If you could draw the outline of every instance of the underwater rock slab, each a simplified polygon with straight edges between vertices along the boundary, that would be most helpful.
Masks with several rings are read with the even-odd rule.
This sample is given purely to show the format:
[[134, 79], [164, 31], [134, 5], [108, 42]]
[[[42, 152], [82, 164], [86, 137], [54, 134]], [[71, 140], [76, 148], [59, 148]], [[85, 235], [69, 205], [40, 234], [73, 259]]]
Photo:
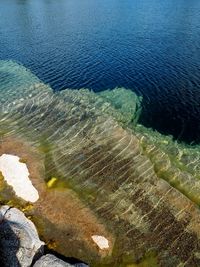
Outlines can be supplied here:
[[43, 250], [44, 242], [41, 241], [38, 236], [37, 231], [33, 223], [25, 217], [25, 215], [19, 210], [15, 208], [11, 208], [8, 206], [3, 206], [0, 210], [0, 265], [6, 267], [19, 267], [17, 266], [25, 267], [30, 266], [35, 256], [43, 255]]
[[[131, 111], [137, 112], [137, 104], [130, 105], [127, 111], [126, 106], [122, 101], [121, 94], [125, 95], [130, 99], [137, 99], [133, 92], [124, 93], [124, 89], [116, 89], [101, 96], [85, 89], [79, 90], [64, 90], [55, 94], [48, 86], [36, 80], [36, 84], [17, 87], [15, 91], [9, 90], [0, 90], [0, 138], [0, 156], [5, 153], [17, 156], [27, 163], [32, 183], [39, 193], [39, 199], [29, 207], [29, 203], [20, 202], [12, 192], [9, 199], [2, 185], [0, 193], [1, 201], [14, 200], [31, 217], [44, 241], [57, 252], [66, 256], [77, 258], [94, 266], [120, 267], [129, 266], [167, 267], [184, 266], [200, 266], [200, 213], [198, 205], [200, 188], [198, 169], [190, 167], [199, 165], [199, 161], [182, 153], [178, 153], [175, 146], [170, 151], [164, 146], [166, 140], [160, 145], [151, 142], [149, 134], [137, 132], [137, 128], [129, 127], [131, 121], [135, 123]], [[16, 74], [34, 80], [31, 74], [22, 67], [16, 68]], [[187, 166], [182, 163], [187, 161]]]
[[35, 267], [88, 267], [88, 265], [82, 263], [74, 264], [70, 264], [62, 260], [51, 254], [47, 254], [43, 256], [32, 266]]

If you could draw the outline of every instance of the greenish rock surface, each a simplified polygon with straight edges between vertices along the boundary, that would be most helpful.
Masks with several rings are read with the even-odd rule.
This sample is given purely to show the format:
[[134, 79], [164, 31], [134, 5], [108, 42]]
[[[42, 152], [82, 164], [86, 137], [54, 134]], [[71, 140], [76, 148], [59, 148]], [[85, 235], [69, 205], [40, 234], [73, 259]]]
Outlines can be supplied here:
[[124, 123], [123, 124], [127, 125], [132, 128], [134, 126], [135, 126], [139, 118], [141, 111], [141, 105], [142, 97], [139, 97], [131, 91], [124, 88], [116, 88], [112, 90], [107, 90], [99, 93], [99, 95], [103, 98], [106, 103], [110, 103], [121, 115], [121, 116], [120, 120]]
[[[86, 89], [76, 90], [64, 90], [55, 94], [50, 87], [42, 83], [25, 68], [11, 61], [0, 61], [0, 69], [4, 69], [4, 74], [8, 72], [10, 76], [9, 82], [4, 83], [0, 92], [0, 133], [1, 139], [0, 154], [7, 153], [18, 155], [27, 164], [32, 182], [38, 191], [40, 196], [39, 200], [31, 205], [16, 197], [12, 189], [6, 185], [2, 176], [0, 185], [1, 189], [0, 198], [2, 203], [10, 202], [20, 207], [35, 223], [42, 239], [47, 242], [49, 247], [66, 256], [78, 258], [92, 266], [132, 267], [139, 266], [162, 266], [166, 267], [183, 266], [200, 266], [200, 234], [199, 223], [200, 219], [199, 202], [200, 185], [199, 181], [200, 155], [199, 148], [176, 143], [169, 137], [165, 137], [136, 123], [140, 109], [140, 99], [132, 92], [122, 88], [97, 94]], [[109, 246], [103, 249], [92, 239], [93, 234], [106, 238]], [[15, 75], [10, 75], [10, 71], [14, 68]], [[28, 82], [20, 83], [27, 78]]]

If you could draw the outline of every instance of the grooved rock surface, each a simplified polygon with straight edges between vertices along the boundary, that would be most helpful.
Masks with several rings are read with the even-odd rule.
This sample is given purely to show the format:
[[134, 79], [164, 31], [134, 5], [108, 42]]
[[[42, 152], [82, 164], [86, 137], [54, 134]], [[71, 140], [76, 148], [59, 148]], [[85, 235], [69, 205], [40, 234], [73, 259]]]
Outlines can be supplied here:
[[22, 212], [15, 208], [9, 208], [9, 206], [3, 206], [0, 210], [0, 266], [5, 267], [26, 267], [30, 266], [32, 262], [35, 255], [42, 255], [43, 251], [44, 242], [40, 241], [36, 229], [34, 225], [31, 221], [26, 218]]

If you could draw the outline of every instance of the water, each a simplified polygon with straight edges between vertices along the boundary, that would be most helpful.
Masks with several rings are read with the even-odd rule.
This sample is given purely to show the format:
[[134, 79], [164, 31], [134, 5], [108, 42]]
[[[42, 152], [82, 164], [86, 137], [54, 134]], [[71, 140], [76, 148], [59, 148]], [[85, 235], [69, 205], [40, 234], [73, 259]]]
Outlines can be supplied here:
[[[55, 93], [51, 87], [43, 83], [29, 70], [13, 61], [0, 61], [0, 91], [0, 154], [14, 155], [20, 158], [20, 162], [26, 164], [30, 174], [29, 178], [39, 195], [39, 199], [31, 205], [16, 195], [16, 188], [8, 186], [4, 177], [0, 173], [0, 198], [1, 204], [6, 204], [20, 208], [35, 224], [41, 238], [49, 248], [66, 257], [73, 257], [86, 262], [92, 267], [115, 267], [146, 266], [150, 267], [163, 266], [200, 266], [200, 260], [198, 256], [200, 241], [198, 230], [200, 216], [199, 212], [200, 200], [200, 151], [199, 146], [184, 145], [139, 124], [135, 125], [135, 120], [140, 109], [140, 99], [133, 91], [122, 88], [95, 93], [87, 89], [75, 90], [63, 90]], [[107, 239], [110, 246], [103, 251], [94, 244], [94, 233]]]
[[100, 91], [121, 86], [128, 88], [143, 96], [143, 110], [140, 120], [144, 125], [156, 129], [165, 134], [172, 134], [176, 139], [191, 142], [200, 142], [200, 134], [200, 28], [199, 20], [200, 14], [200, 2], [196, 0], [168, 0], [163, 1], [155, 0], [128, 0], [124, 1], [118, 0], [60, 0], [56, 1], [50, 0], [1, 0], [0, 5], [0, 59], [11, 59], [20, 62], [28, 68], [43, 81], [50, 84], [56, 90], [67, 88], [87, 88]]

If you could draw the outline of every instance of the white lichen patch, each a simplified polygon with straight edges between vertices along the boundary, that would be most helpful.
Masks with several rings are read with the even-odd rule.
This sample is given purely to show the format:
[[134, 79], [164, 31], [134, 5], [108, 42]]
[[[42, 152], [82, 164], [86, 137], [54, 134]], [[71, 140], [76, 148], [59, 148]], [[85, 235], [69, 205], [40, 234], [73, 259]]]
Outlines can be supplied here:
[[93, 235], [92, 238], [93, 240], [97, 245], [100, 249], [108, 249], [109, 247], [109, 242], [105, 237], [97, 235]]
[[5, 180], [13, 189], [16, 195], [26, 201], [32, 202], [36, 202], [39, 198], [39, 196], [38, 192], [34, 186], [32, 184], [30, 179], [29, 178], [29, 172], [26, 164], [21, 162], [19, 157], [14, 155], [4, 154], [0, 156], [0, 171], [2, 174]]

